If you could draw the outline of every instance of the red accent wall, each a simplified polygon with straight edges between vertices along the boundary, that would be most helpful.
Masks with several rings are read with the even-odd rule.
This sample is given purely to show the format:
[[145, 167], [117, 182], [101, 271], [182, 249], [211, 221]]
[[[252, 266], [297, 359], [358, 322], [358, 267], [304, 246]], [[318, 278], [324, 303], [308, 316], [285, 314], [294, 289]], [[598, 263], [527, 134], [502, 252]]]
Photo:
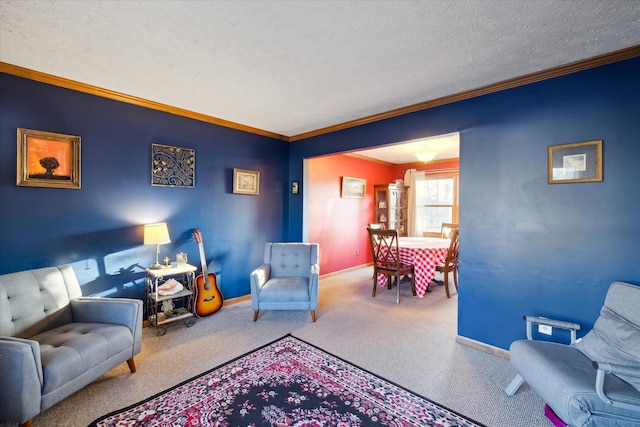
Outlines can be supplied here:
[[[368, 161], [344, 155], [333, 155], [309, 159], [308, 165], [308, 194], [313, 195], [308, 202], [308, 241], [320, 243], [320, 269], [322, 275], [373, 262], [372, 261], [366, 229], [368, 223], [373, 222], [374, 185], [390, 183], [397, 179], [402, 179], [406, 170], [410, 168], [421, 170], [458, 169], [459, 163], [458, 159], [439, 162], [392, 165]], [[366, 195], [364, 199], [341, 198], [341, 179], [344, 176], [367, 179]]]
[[[402, 177], [394, 166], [364, 160], [344, 155], [336, 155], [309, 159], [308, 165], [308, 192], [309, 196], [308, 207], [308, 241], [320, 243], [320, 271], [322, 275], [329, 273], [372, 262], [366, 228], [368, 223], [373, 222], [374, 185], [389, 183]], [[340, 198], [342, 176], [367, 179], [365, 199]]]

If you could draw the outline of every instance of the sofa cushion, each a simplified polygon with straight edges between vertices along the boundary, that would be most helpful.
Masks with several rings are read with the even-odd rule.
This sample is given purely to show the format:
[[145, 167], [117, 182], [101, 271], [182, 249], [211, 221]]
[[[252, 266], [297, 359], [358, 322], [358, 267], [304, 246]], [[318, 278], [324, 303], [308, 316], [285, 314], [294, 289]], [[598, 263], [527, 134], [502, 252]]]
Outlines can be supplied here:
[[[604, 305], [599, 316], [592, 330], [579, 341], [574, 346], [593, 361], [630, 366], [640, 369], [640, 327], [631, 323]], [[636, 389], [640, 390], [640, 378], [621, 375], [617, 375], [621, 378], [633, 385]]]
[[131, 351], [133, 343], [133, 336], [129, 328], [123, 325], [92, 323], [72, 323], [46, 331], [31, 338], [40, 342], [40, 346], [44, 381], [43, 388], [43, 394], [49, 393], [84, 373], [94, 368], [115, 355], [127, 350]]
[[310, 302], [309, 287], [309, 279], [298, 277], [287, 277], [285, 278], [271, 278], [260, 290], [260, 300], [263, 302]]

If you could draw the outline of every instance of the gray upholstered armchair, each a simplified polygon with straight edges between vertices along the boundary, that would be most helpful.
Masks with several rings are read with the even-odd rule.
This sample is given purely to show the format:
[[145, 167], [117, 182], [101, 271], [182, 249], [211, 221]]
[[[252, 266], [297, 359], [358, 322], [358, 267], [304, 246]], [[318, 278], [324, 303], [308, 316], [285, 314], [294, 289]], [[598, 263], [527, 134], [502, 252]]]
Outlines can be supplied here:
[[141, 300], [118, 298], [83, 298], [75, 273], [70, 265], [23, 271], [0, 276], [0, 421], [18, 422], [23, 426], [30, 426], [33, 417], [85, 386], [116, 366], [126, 361], [132, 373], [136, 370], [133, 358], [141, 349], [143, 305]]
[[[586, 426], [640, 426], [640, 286], [615, 281], [609, 288], [604, 304], [592, 330], [580, 340], [576, 340], [576, 331], [580, 329], [578, 324], [537, 317], [525, 316], [528, 339], [513, 342], [510, 347], [510, 357], [512, 365], [518, 373], [512, 382], [505, 390], [508, 395], [514, 395], [524, 381], [546, 402], [545, 412], [555, 425]], [[569, 345], [546, 341], [533, 341], [531, 331], [534, 324], [540, 324], [571, 331], [571, 341]]]
[[258, 320], [259, 310], [310, 310], [312, 321], [316, 322], [316, 313], [318, 302], [319, 265], [319, 245], [315, 243], [266, 243], [265, 247], [263, 264], [254, 270], [250, 276], [252, 307], [254, 311], [254, 321]]

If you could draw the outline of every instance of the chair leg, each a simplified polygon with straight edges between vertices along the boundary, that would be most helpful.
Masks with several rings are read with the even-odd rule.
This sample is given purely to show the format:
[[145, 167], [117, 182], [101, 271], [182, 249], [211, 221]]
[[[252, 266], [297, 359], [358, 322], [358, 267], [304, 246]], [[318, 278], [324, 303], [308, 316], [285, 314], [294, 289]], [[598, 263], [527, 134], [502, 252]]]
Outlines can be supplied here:
[[129, 359], [128, 358], [127, 363], [131, 373], [135, 373], [136, 371], [136, 367], [135, 362], [133, 357]]
[[455, 286], [456, 284], [456, 292], [458, 292], [458, 267], [456, 266], [453, 270], [453, 282]]
[[457, 293], [458, 291], [458, 267], [456, 266], [453, 271], [454, 275], [454, 282], [456, 290]]
[[505, 393], [509, 396], [513, 396], [524, 382], [524, 380], [521, 376], [520, 374], [516, 374], [516, 375], [507, 388], [505, 389]]
[[253, 321], [256, 322], [258, 318], [259, 312], [259, 310], [255, 310], [254, 313]]
[[412, 292], [413, 296], [417, 296], [417, 293], [415, 285], [415, 273], [412, 273], [411, 276], [411, 282]]
[[315, 310], [310, 310], [312, 321], [312, 322], [316, 322], [316, 315]]
[[449, 283], [448, 277], [449, 275], [449, 270], [445, 268], [444, 271], [444, 284], [447, 297], [448, 298], [450, 298]]
[[378, 275], [375, 269], [374, 270], [373, 284], [372, 297], [375, 297], [376, 295], [376, 290], [378, 283], [377, 284], [378, 276]]
[[[396, 283], [397, 291], [396, 304], [399, 304], [400, 294], [400, 276], [398, 273], [396, 276]], [[389, 277], [391, 277], [390, 275]]]

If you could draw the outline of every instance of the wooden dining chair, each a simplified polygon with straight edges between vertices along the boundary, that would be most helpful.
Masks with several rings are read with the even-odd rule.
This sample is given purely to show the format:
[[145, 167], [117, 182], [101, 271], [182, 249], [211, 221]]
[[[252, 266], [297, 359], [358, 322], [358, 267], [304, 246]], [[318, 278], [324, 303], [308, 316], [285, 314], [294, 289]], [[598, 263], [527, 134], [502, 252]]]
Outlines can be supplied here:
[[387, 281], [387, 288], [391, 289], [391, 279], [395, 278], [397, 289], [396, 303], [399, 304], [400, 294], [400, 280], [402, 276], [410, 276], [411, 280], [412, 294], [416, 296], [415, 281], [415, 273], [413, 264], [405, 264], [400, 261], [398, 239], [398, 230], [373, 229], [369, 227], [368, 229], [370, 245], [373, 258], [374, 271], [372, 296], [375, 297], [378, 284], [378, 274], [386, 275]]
[[452, 230], [457, 229], [459, 229], [459, 224], [455, 223], [442, 223], [441, 226], [441, 237], [449, 239], [451, 235]]
[[[386, 227], [385, 223], [369, 223], [368, 226], [369, 229], [376, 229], [374, 230], [386, 229]], [[375, 273], [374, 271], [374, 275], [375, 277]], [[389, 288], [390, 290], [390, 285]]]
[[436, 271], [444, 273], [444, 284], [447, 298], [450, 298], [449, 281], [449, 273], [453, 271], [454, 282], [457, 293], [458, 289], [458, 257], [459, 235], [459, 228], [453, 228], [450, 235], [450, 243], [445, 261], [441, 264], [436, 266]]

